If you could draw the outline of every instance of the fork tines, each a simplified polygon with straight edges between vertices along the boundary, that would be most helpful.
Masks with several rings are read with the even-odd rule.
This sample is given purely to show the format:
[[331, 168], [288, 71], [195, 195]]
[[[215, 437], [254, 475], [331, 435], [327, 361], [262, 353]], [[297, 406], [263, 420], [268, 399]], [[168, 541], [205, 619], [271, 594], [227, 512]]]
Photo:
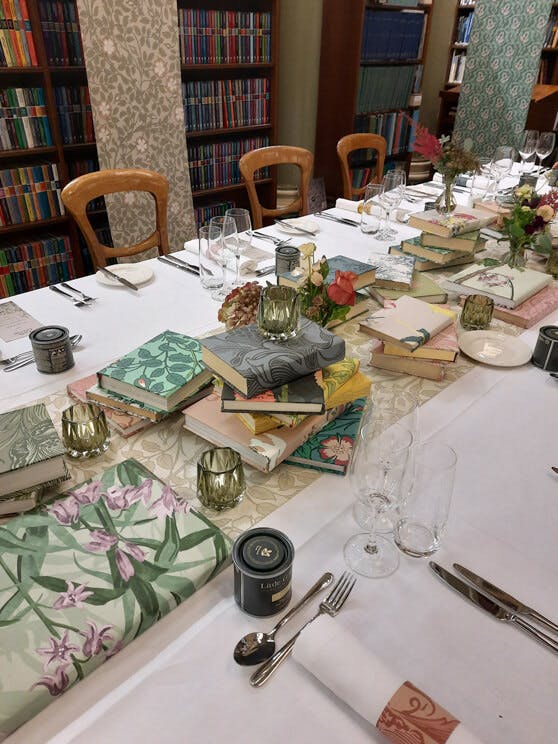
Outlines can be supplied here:
[[334, 586], [326, 600], [327, 602], [335, 605], [337, 609], [340, 609], [351, 592], [356, 582], [356, 578], [352, 573], [345, 571]]

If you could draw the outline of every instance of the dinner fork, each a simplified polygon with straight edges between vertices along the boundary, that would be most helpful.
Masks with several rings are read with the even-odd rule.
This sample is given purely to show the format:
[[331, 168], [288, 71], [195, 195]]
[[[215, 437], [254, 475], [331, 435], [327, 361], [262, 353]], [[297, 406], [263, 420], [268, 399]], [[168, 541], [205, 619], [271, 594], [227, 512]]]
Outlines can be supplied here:
[[328, 596], [321, 602], [317, 613], [303, 625], [297, 633], [287, 642], [267, 661], [250, 677], [250, 684], [255, 687], [259, 687], [263, 685], [281, 664], [290, 654], [297, 639], [304, 629], [322, 614], [327, 614], [334, 617], [338, 614], [351, 592], [356, 582], [356, 577], [349, 572], [345, 572], [336, 583]]
[[50, 290], [59, 294], [65, 297], [71, 301], [76, 307], [81, 307], [88, 306], [89, 303], [85, 302], [83, 299], [79, 299], [75, 297], [75, 296], [55, 285], [49, 285]]
[[61, 286], [68, 290], [69, 290], [81, 296], [81, 299], [85, 302], [93, 302], [97, 300], [97, 298], [89, 296], [80, 290], [72, 286], [65, 282], [61, 282]]
[[260, 239], [267, 240], [273, 243], [276, 247], [290, 244], [291, 238], [282, 239], [277, 237], [255, 231], [252, 231], [252, 235]]

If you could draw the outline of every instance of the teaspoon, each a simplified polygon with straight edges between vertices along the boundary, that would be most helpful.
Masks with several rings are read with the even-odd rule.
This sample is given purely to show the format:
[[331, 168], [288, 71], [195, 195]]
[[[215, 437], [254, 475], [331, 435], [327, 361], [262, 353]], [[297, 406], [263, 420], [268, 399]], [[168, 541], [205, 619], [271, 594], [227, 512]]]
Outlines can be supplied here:
[[311, 588], [279, 621], [269, 633], [261, 632], [253, 632], [246, 635], [237, 643], [233, 653], [234, 659], [238, 664], [247, 666], [260, 664], [270, 658], [275, 653], [275, 642], [274, 637], [278, 630], [284, 626], [296, 613], [320, 592], [330, 585], [334, 577], [330, 572], [326, 572]]

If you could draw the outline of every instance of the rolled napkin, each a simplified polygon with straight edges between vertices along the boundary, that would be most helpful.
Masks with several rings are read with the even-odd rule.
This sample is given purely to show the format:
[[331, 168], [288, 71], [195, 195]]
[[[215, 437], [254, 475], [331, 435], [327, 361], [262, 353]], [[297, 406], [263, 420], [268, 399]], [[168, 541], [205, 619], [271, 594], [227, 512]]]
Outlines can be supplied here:
[[336, 208], [342, 209], [348, 211], [359, 213], [361, 210], [363, 200], [355, 201], [342, 198], [338, 198], [335, 203]]
[[294, 647], [292, 654], [297, 661], [357, 713], [374, 726], [390, 741], [396, 744], [407, 744], [414, 742], [429, 744], [481, 744], [479, 740], [454, 716], [411, 683], [402, 679], [373, 655], [355, 638], [344, 630], [339, 623], [328, 618], [323, 618], [314, 623], [311, 629], [301, 634]]
[[[257, 269], [261, 269], [268, 266], [274, 266], [275, 258], [274, 254], [264, 250], [252, 244], [241, 256], [240, 275], [246, 275], [254, 273]], [[198, 255], [198, 241], [195, 239], [184, 243], [184, 249], [190, 253]], [[230, 271], [235, 269], [235, 258], [231, 255], [227, 263], [227, 267]]]

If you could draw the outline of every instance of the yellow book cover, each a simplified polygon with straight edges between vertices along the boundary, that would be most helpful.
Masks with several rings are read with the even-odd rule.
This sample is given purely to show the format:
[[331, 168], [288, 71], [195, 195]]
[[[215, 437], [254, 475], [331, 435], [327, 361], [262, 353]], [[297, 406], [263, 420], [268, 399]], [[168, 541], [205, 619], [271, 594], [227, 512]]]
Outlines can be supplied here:
[[237, 412], [236, 415], [240, 420], [253, 434], [257, 435], [271, 430], [283, 425], [277, 421], [277, 419], [269, 415], [261, 413]]
[[355, 375], [343, 385], [334, 392], [326, 401], [326, 409], [334, 408], [337, 406], [347, 404], [361, 397], [368, 397], [371, 386], [371, 381], [366, 375], [358, 370]]

